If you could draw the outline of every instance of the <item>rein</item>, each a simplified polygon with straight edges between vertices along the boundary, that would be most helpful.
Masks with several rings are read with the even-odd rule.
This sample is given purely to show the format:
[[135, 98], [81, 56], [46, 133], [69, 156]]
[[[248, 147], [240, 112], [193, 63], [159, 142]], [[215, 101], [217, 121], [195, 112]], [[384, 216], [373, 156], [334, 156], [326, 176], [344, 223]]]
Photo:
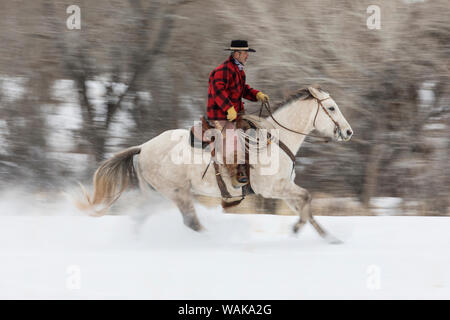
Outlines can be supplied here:
[[[325, 137], [310, 134], [306, 134], [286, 127], [280, 123], [274, 118], [272, 113], [271, 110], [270, 104], [267, 100], [266, 102], [262, 102], [260, 112], [260, 118], [262, 113], [262, 109], [264, 108], [268, 111], [269, 115], [276, 124], [288, 131], [298, 134], [311, 137], [322, 140], [321, 142], [326, 143], [327, 143], [331, 140], [328, 138], [323, 138]], [[340, 132], [341, 130], [339, 125], [331, 116], [321, 102], [329, 98], [328, 96], [327, 98], [323, 99], [314, 98], [318, 103], [317, 110], [314, 119], [313, 126], [315, 129], [315, 124], [319, 109], [321, 107], [327, 115], [332, 121], [335, 125], [335, 128]]]

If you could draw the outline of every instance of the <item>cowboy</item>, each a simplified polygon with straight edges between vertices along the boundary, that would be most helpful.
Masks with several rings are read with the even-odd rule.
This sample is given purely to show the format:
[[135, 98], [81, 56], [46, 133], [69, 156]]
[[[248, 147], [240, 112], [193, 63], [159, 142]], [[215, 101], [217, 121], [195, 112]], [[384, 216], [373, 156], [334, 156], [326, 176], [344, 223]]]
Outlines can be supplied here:
[[[253, 49], [249, 48], [247, 40], [232, 40], [229, 48], [224, 49], [232, 52], [226, 61], [211, 72], [209, 78], [208, 102], [207, 107], [207, 115], [208, 119], [213, 121], [217, 129], [227, 133], [232, 129], [236, 128], [235, 123], [239, 116], [245, 113], [244, 106], [242, 98], [252, 101], [261, 101], [265, 102], [269, 100], [268, 96], [260, 91], [251, 88], [246, 82], [246, 76], [244, 70], [244, 66], [247, 61], [250, 52], [257, 52]], [[238, 187], [248, 183], [248, 179], [245, 164], [229, 164], [228, 166], [234, 187]]]

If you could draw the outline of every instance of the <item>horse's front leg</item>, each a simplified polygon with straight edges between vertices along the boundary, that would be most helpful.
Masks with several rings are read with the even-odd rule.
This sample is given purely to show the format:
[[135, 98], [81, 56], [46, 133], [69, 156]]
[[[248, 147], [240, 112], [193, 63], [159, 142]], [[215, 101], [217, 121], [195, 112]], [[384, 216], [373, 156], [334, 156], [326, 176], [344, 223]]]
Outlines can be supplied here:
[[312, 215], [311, 206], [312, 197], [309, 191], [297, 185], [290, 181], [286, 181], [281, 188], [276, 188], [272, 190], [272, 192], [262, 196], [274, 198], [283, 199], [291, 209], [299, 214], [299, 221], [292, 227], [295, 234], [309, 221], [319, 235], [330, 243], [340, 243], [342, 242], [332, 236], [321, 227]]
[[323, 229], [314, 218], [312, 213], [311, 206], [312, 196], [307, 190], [292, 183], [295, 186], [291, 189], [295, 190], [294, 195], [296, 195], [295, 197], [291, 197], [284, 199], [288, 206], [295, 211], [299, 213], [299, 220], [293, 227], [293, 232], [296, 233], [309, 221], [314, 228], [322, 238], [323, 238], [328, 242], [334, 244], [338, 244], [342, 242], [330, 234]]
[[293, 232], [298, 233], [305, 224], [309, 221], [321, 237], [326, 237], [327, 233], [315, 220], [312, 215], [311, 206], [312, 197], [309, 191], [292, 183], [290, 192], [285, 193], [284, 201], [293, 211], [299, 213], [299, 220], [293, 227]]

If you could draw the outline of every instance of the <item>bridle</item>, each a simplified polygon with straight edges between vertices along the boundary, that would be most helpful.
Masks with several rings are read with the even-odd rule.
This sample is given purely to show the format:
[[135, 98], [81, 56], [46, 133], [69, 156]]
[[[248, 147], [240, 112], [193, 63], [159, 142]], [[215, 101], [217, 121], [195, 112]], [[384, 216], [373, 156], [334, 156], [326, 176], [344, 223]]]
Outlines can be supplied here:
[[315, 97], [314, 97], [316, 100], [318, 104], [318, 105], [315, 117], [314, 116], [313, 126], [315, 129], [315, 124], [317, 116], [319, 110], [319, 106], [322, 107], [322, 108], [325, 113], [335, 125], [334, 132], [334, 133], [338, 132], [340, 137], [343, 138], [342, 135], [342, 131], [340, 126], [338, 122], [334, 120], [327, 110], [323, 105], [322, 102], [330, 98], [330, 96], [327, 97], [323, 99], [319, 99]]
[[[315, 135], [303, 133], [286, 127], [278, 122], [273, 116], [272, 112], [271, 111], [270, 103], [267, 101], [262, 103], [259, 116], [260, 115], [261, 117], [262, 110], [264, 107], [268, 111], [269, 115], [276, 124], [285, 129], [291, 132], [298, 134], [315, 138], [322, 140], [326, 143], [330, 141], [330, 139]], [[316, 128], [315, 125], [316, 120], [320, 107], [322, 108], [325, 113], [335, 125], [334, 133], [338, 132], [341, 137], [342, 137], [342, 133], [340, 125], [334, 120], [326, 109], [323, 105], [322, 102], [330, 98], [330, 96], [327, 97], [323, 99], [321, 99], [314, 97], [314, 98], [317, 102], [317, 110], [314, 119], [313, 123], [313, 127]]]

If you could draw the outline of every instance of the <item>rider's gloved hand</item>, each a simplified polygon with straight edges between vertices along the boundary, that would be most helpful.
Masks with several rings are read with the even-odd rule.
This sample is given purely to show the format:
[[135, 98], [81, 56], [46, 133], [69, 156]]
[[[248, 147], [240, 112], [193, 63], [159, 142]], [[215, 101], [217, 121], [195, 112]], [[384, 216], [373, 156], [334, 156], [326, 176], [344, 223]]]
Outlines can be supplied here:
[[232, 121], [236, 119], [237, 115], [237, 113], [233, 105], [232, 107], [227, 110], [227, 119], [230, 121]]
[[260, 91], [256, 95], [257, 100], [261, 101], [262, 102], [268, 102], [269, 100], [269, 96], [265, 94]]

